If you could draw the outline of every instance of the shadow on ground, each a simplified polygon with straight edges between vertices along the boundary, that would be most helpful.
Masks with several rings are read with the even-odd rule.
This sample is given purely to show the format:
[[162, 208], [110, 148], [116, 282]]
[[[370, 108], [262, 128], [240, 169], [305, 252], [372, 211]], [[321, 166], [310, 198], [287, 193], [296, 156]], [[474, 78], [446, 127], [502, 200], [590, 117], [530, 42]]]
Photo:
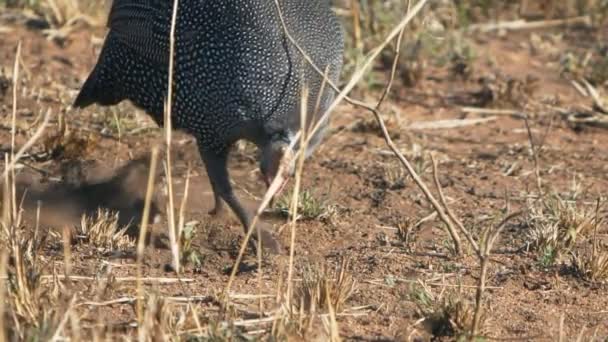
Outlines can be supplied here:
[[[118, 169], [113, 171], [98, 163], [94, 162], [85, 163], [75, 162], [67, 163], [62, 166], [62, 174], [61, 181], [51, 182], [42, 177], [25, 172], [17, 179], [18, 201], [22, 201], [26, 220], [30, 222], [35, 222], [37, 209], [40, 208], [39, 224], [44, 227], [50, 227], [61, 228], [66, 226], [71, 227], [80, 224], [83, 215], [95, 216], [99, 209], [118, 213], [118, 222], [121, 227], [129, 226], [128, 235], [137, 235], [139, 224], [142, 220], [149, 170], [149, 158], [145, 157], [128, 162]], [[155, 195], [152, 202], [150, 216], [152, 222], [160, 213], [161, 204], [159, 197]], [[159, 178], [159, 170], [157, 170], [157, 181]]]

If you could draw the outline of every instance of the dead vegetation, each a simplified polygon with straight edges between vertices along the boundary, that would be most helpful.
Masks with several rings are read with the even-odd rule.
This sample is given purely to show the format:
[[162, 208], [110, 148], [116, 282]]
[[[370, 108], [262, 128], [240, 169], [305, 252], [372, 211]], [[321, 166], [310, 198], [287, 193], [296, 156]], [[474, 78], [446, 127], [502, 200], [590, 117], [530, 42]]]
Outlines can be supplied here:
[[89, 217], [83, 216], [80, 226], [78, 226], [74, 236], [80, 245], [89, 245], [95, 248], [103, 254], [106, 254], [118, 251], [134, 250], [135, 245], [135, 241], [126, 234], [128, 227], [120, 227], [118, 223], [118, 214], [99, 209], [96, 217]]
[[[318, 219], [326, 221], [331, 221], [333, 216], [334, 218], [337, 213], [337, 209], [333, 204], [327, 203], [327, 199], [319, 198], [306, 189], [305, 191], [299, 192], [297, 213], [300, 220], [311, 220]], [[276, 205], [276, 209], [282, 214], [288, 217], [293, 214], [290, 210], [290, 206], [293, 195], [292, 193], [288, 193], [279, 199]]]
[[527, 219], [527, 224], [529, 228], [528, 239], [532, 248], [538, 251], [542, 265], [552, 265], [559, 257], [568, 253], [571, 248], [575, 246], [577, 241], [591, 232], [594, 226], [594, 221], [593, 212], [588, 212], [584, 209], [577, 208], [576, 203], [566, 202], [558, 197], [554, 197], [542, 202], [532, 203], [529, 206], [529, 213]]
[[[588, 286], [600, 292], [590, 301], [602, 302], [608, 277], [608, 258], [604, 206], [605, 182], [594, 177], [600, 188], [592, 194], [581, 192], [568, 197], [548, 192], [572, 172], [604, 175], [605, 167], [587, 163], [602, 147], [571, 154], [576, 163], [561, 160], [545, 141], [554, 124], [549, 115], [569, 119], [574, 112], [592, 113], [595, 121], [584, 122], [585, 128], [605, 119], [605, 96], [608, 67], [606, 47], [598, 44], [542, 57], [545, 44], [559, 44], [564, 35], [578, 36], [578, 28], [560, 20], [579, 18], [584, 30], [600, 36], [608, 11], [606, 1], [431, 1], [402, 33], [393, 29], [420, 1], [348, 1], [336, 6], [349, 34], [344, 80], [354, 75], [345, 88], [360, 99], [383, 98], [374, 106], [346, 96], [346, 101], [370, 109], [377, 115], [349, 120], [336, 135], [347, 135], [348, 147], [333, 147], [329, 157], [339, 161], [345, 155], [374, 167], [338, 170], [336, 177], [359, 179], [335, 190], [301, 189], [300, 179], [313, 180], [300, 167], [293, 190], [280, 198], [275, 208], [289, 221], [290, 253], [287, 267], [260, 255], [255, 268], [247, 258], [240, 267], [245, 241], [227, 284], [222, 272], [233, 262], [234, 252], [202, 250], [202, 236], [213, 240], [208, 217], [191, 211], [190, 165], [183, 166], [166, 148], [163, 190], [168, 197], [165, 222], [147, 226], [156, 172], [150, 172], [144, 213], [137, 241], [129, 235], [114, 213], [100, 209], [95, 217], [83, 217], [70, 236], [64, 226], [52, 233], [37, 220], [26, 220], [15, 190], [15, 176], [28, 167], [21, 158], [33, 144], [42, 152], [27, 156], [29, 164], [45, 169], [55, 162], [90, 158], [108, 136], [130, 144], [138, 123], [115, 112], [101, 115], [103, 129], [74, 130], [64, 116], [52, 122], [54, 134], [19, 134], [16, 123], [23, 113], [8, 107], [28, 107], [31, 112], [44, 112], [38, 103], [17, 104], [19, 67], [15, 67], [11, 78], [0, 73], [0, 114], [15, 118], [10, 134], [29, 141], [3, 141], [4, 162], [2, 217], [0, 280], [0, 324], [8, 340], [113, 339], [141, 340], [172, 339], [227, 341], [259, 338], [271, 340], [340, 340], [372, 333], [388, 338], [395, 338], [393, 315], [409, 341], [426, 332], [429, 337], [468, 340], [533, 336], [529, 328], [545, 337], [564, 340], [564, 336], [594, 339], [607, 333], [606, 326], [588, 317], [605, 317], [606, 311], [587, 301], [583, 314], [568, 312], [572, 327], [566, 333], [562, 316], [555, 332], [542, 331], [556, 317], [514, 313], [525, 327], [518, 331], [507, 323], [493, 318], [527, 303], [500, 301], [501, 295], [522, 293], [519, 272], [548, 287], [554, 277], [558, 294], [570, 301], [560, 283], [577, 293], [579, 286]], [[0, 6], [30, 13], [46, 24], [42, 34], [64, 47], [74, 34], [97, 27], [104, 15], [98, 3], [53, 0], [24, 2], [4, 0]], [[525, 134], [516, 141], [506, 141], [503, 149], [473, 159], [449, 145], [467, 141], [460, 149], [479, 148], [476, 129], [492, 120], [462, 124], [464, 115], [497, 115], [508, 127], [495, 126], [487, 136], [503, 139], [502, 133]], [[532, 28], [541, 30], [540, 36], [519, 35], [513, 44], [532, 51], [531, 72], [521, 72], [499, 62], [484, 45], [496, 39], [510, 42], [509, 33]], [[469, 107], [454, 114], [462, 126], [446, 126], [438, 122], [422, 127], [391, 108], [409, 105], [408, 110]], [[549, 98], [538, 64], [584, 97], [582, 108], [570, 98]], [[382, 228], [393, 229], [399, 242], [368, 240], [369, 226], [378, 227], [377, 221], [399, 223]], [[337, 190], [367, 204], [356, 208], [354, 218], [344, 218], [336, 200]], [[491, 173], [492, 163], [485, 160], [508, 163], [504, 177]], [[31, 127], [45, 128], [48, 116], [26, 117]], [[476, 187], [509, 177], [515, 181], [493, 184], [490, 192], [480, 194]], [[132, 259], [135, 253], [137, 261], [118, 264], [105, 257], [121, 255]], [[317, 263], [301, 256], [320, 253], [326, 260]], [[524, 242], [511, 256], [505, 256], [513, 241]], [[394, 296], [401, 283], [409, 284], [405, 296]], [[331, 260], [343, 254], [344, 247], [358, 257]], [[531, 304], [534, 309], [550, 311], [543, 300]], [[548, 127], [545, 134], [530, 127], [529, 122]], [[162, 138], [169, 147], [174, 139], [168, 129]], [[30, 68], [29, 55], [14, 65]], [[227, 236], [225, 246], [235, 250], [236, 243]], [[35, 82], [36, 75], [28, 75], [22, 83]], [[456, 131], [474, 125], [466, 136]], [[438, 152], [444, 157], [438, 164], [433, 155]], [[89, 249], [100, 259], [91, 262]], [[409, 304], [405, 313], [394, 308]], [[306, 237], [295, 230], [310, 230]], [[369, 277], [384, 277], [381, 284]], [[390, 148], [376, 142], [384, 138]], [[439, 236], [424, 237], [425, 230]], [[371, 152], [356, 146], [373, 146]], [[435, 137], [452, 134], [446, 141]], [[407, 280], [399, 272], [416, 277]], [[179, 165], [185, 172], [172, 171]], [[514, 53], [503, 47], [502, 54]], [[150, 145], [139, 148], [148, 153]], [[368, 59], [371, 50], [377, 58]]]
[[[474, 306], [471, 301], [466, 298], [464, 293], [450, 290], [443, 290], [438, 293], [434, 293], [429, 287], [422, 282], [413, 286], [410, 290], [410, 300], [416, 304], [418, 314], [422, 320], [420, 324], [434, 336], [439, 337], [452, 337], [456, 339], [465, 338], [470, 335], [470, 329], [474, 322]], [[483, 327], [486, 318], [482, 316], [480, 325]]]

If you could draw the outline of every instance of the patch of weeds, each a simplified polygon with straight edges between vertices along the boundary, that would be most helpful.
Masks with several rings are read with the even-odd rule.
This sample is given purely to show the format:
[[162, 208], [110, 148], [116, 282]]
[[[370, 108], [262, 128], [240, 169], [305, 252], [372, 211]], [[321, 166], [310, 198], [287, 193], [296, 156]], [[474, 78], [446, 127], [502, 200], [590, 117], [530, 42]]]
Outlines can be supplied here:
[[459, 78], [467, 81], [473, 73], [473, 64], [476, 59], [478, 54], [474, 47], [471, 43], [468, 38], [460, 33], [455, 32], [446, 36], [446, 38], [442, 39], [437, 46], [433, 48], [434, 52], [432, 55], [437, 66], [444, 66], [448, 67], [450, 74], [453, 78]]
[[187, 336], [185, 339], [186, 342], [214, 342], [237, 341], [256, 341], [257, 339], [252, 336], [248, 335], [242, 331], [242, 329], [229, 325], [212, 322], [206, 327], [206, 333], [201, 336]]
[[12, 81], [6, 74], [5, 76], [4, 69], [0, 67], [0, 99], [2, 99], [7, 93], [12, 83]]
[[581, 251], [574, 251], [571, 255], [571, 265], [576, 275], [585, 280], [592, 282], [608, 282], [608, 251], [605, 245], [599, 239], [597, 234], [599, 226], [602, 226], [605, 221], [599, 218], [600, 204], [599, 199], [596, 209], [594, 227], [594, 232], [591, 241], [591, 246]]
[[376, 190], [401, 190], [405, 188], [408, 175], [404, 168], [397, 162], [392, 161], [384, 163], [377, 163], [366, 170], [365, 180]]
[[595, 59], [590, 65], [589, 70], [587, 74], [589, 80], [592, 84], [599, 85], [604, 85], [608, 83], [608, 50], [605, 55]]
[[584, 70], [588, 62], [584, 58], [569, 51], [561, 55], [559, 62], [559, 71], [561, 76], [568, 78], [579, 79], [584, 76]]
[[147, 120], [137, 114], [138, 111], [130, 107], [130, 104], [126, 103], [117, 105], [117, 107], [103, 108], [94, 114], [95, 122], [99, 125], [100, 133], [104, 135], [111, 135], [120, 138], [126, 135], [133, 134], [133, 132], [141, 132], [143, 127], [150, 126], [146, 122]]
[[37, 8], [41, 5], [41, 0], [0, 0], [0, 7], [15, 8]]
[[508, 1], [498, 0], [455, 0], [454, 2], [458, 18], [458, 23], [462, 26], [467, 26], [474, 23], [490, 19], [494, 19], [494, 14], [502, 11], [506, 11]]
[[108, 0], [88, 0], [68, 1], [64, 0], [56, 1], [34, 0], [0, 0], [0, 7], [28, 9], [32, 11], [44, 19], [55, 27], [60, 27], [71, 24], [80, 20], [90, 24], [94, 24], [101, 21], [106, 14], [106, 11], [98, 9], [106, 7], [109, 2]]
[[529, 98], [538, 90], [539, 83], [536, 77], [529, 75], [522, 79], [512, 77], [500, 74], [490, 74], [478, 79], [478, 83], [481, 88], [477, 91], [472, 93], [472, 104], [477, 106], [484, 107], [492, 106], [495, 107], [510, 107], [519, 108], [527, 103]]
[[[304, 190], [299, 193], [297, 214], [298, 212], [299, 219], [304, 220], [312, 220], [316, 219], [325, 220], [331, 220], [333, 216], [335, 216], [337, 209], [326, 200], [317, 199], [309, 190]], [[289, 218], [290, 214], [291, 203], [293, 196], [293, 192], [289, 192], [282, 196], [277, 203], [277, 210], [285, 216]]]
[[197, 228], [200, 222], [196, 221], [192, 221], [185, 224], [180, 236], [180, 248], [182, 255], [181, 257], [184, 264], [192, 264], [196, 269], [200, 269], [204, 260], [198, 251], [193, 245], [194, 239], [197, 233]]
[[419, 155], [414, 157], [414, 165], [413, 165], [415, 170], [418, 175], [422, 175], [426, 174], [428, 169], [430, 169], [432, 165], [431, 162], [426, 154], [418, 152], [414, 152]]
[[[368, 118], [357, 121], [354, 125], [351, 126], [351, 131], [359, 133], [366, 133], [373, 134], [379, 137], [383, 137], [382, 130], [376, 119], [372, 117], [368, 117]], [[383, 118], [385, 125], [392, 139], [396, 140], [400, 139], [403, 126], [401, 121], [396, 112], [388, 112]]]
[[445, 32], [442, 37], [433, 37], [432, 35], [426, 39], [427, 45], [427, 54], [433, 59], [436, 66], [447, 68], [452, 79], [459, 79], [465, 81], [469, 80], [475, 72], [474, 67], [474, 63], [477, 59], [479, 54], [476, 49], [476, 46], [471, 42], [471, 37], [464, 34], [458, 30], [450, 30]]
[[592, 84], [598, 86], [605, 85], [608, 81], [608, 47], [603, 44], [581, 54], [577, 54], [570, 51], [563, 54], [560, 58], [560, 63], [559, 71], [561, 76], [567, 79], [572, 79], [577, 80], [586, 79]]
[[571, 265], [576, 275], [585, 280], [592, 282], [608, 282], [608, 251], [599, 251], [595, 250], [591, 252], [587, 251], [580, 252], [576, 251], [571, 254]]
[[[419, 39], [411, 43], [406, 43], [402, 50], [400, 58], [400, 73], [403, 84], [407, 87], [415, 87], [423, 77], [427, 66], [426, 60], [423, 55], [423, 41]], [[394, 57], [390, 59], [390, 63], [392, 63]]]
[[[429, 64], [439, 67], [444, 67], [448, 69], [450, 76], [454, 79], [468, 80], [474, 73], [473, 65], [478, 56], [475, 46], [471, 43], [470, 38], [457, 31], [450, 31], [442, 30], [438, 35], [422, 29], [409, 43], [405, 43], [400, 56], [398, 73], [404, 85], [408, 87], [416, 86], [423, 77]], [[383, 55], [384, 65], [392, 65], [392, 61], [393, 57], [389, 58]]]
[[407, 218], [401, 222], [397, 224], [397, 233], [396, 233], [398, 240], [404, 248], [411, 249], [412, 241], [412, 232], [415, 228], [414, 224], [412, 220]]
[[[422, 282], [411, 286], [410, 291], [409, 298], [417, 307], [417, 314], [424, 319], [423, 326], [435, 337], [454, 337], [458, 340], [469, 335], [474, 319], [474, 304], [470, 301], [465, 299], [461, 293], [454, 291], [442, 291], [439, 295], [435, 295], [427, 285]], [[482, 327], [487, 318], [483, 314], [481, 319]]]
[[82, 132], [78, 131], [70, 131], [64, 128], [65, 129], [60, 129], [56, 134], [48, 136], [43, 140], [44, 151], [40, 157], [42, 159], [67, 160], [81, 160], [85, 159], [93, 154], [97, 147], [97, 137], [92, 133], [86, 135]]
[[552, 245], [548, 244], [539, 249], [538, 254], [537, 261], [539, 265], [543, 268], [548, 268], [552, 266], [557, 262], [558, 256], [558, 249]]
[[294, 290], [291, 296], [290, 305], [283, 305], [279, 311], [279, 318], [273, 325], [271, 333], [271, 340], [284, 341], [300, 340], [309, 341], [333, 341], [338, 340], [339, 328], [335, 319], [335, 315], [343, 311], [346, 303], [356, 289], [356, 282], [348, 270], [349, 266], [349, 259], [343, 258], [339, 266], [332, 272], [325, 264], [315, 263], [307, 263], [301, 271], [302, 280]]
[[[442, 273], [456, 273], [461, 269], [461, 265], [451, 262], [443, 262], [439, 264], [441, 265]], [[453, 245], [453, 243], [449, 242], [446, 243]]]
[[383, 232], [378, 232], [376, 235], [376, 239], [377, 243], [381, 246], [389, 246], [390, 244], [390, 240], [387, 234]]
[[335, 271], [331, 271], [323, 264], [309, 264], [304, 267], [302, 274], [302, 280], [299, 286], [295, 289], [294, 293], [293, 302], [298, 311], [303, 310], [310, 313], [316, 310], [328, 310], [330, 305], [335, 312], [341, 312], [344, 306], [347, 301], [355, 291], [356, 287], [356, 282], [352, 275], [348, 270], [349, 263], [348, 259], [343, 259], [340, 265]]
[[0, 221], [0, 242], [8, 257], [4, 264], [0, 266], [7, 277], [3, 307], [11, 323], [4, 327], [8, 340], [33, 341], [49, 340], [57, 330], [68, 305], [62, 291], [60, 283], [56, 280], [49, 286], [43, 282], [42, 275], [49, 262], [42, 255], [43, 239], [37, 233], [23, 227]]
[[586, 6], [582, 4], [583, 2], [576, 2], [582, 5], [578, 8], [579, 13], [591, 14], [595, 27], [601, 27], [606, 24], [608, 17], [608, 1], [604, 0], [597, 1], [593, 1], [587, 2]]
[[[423, 79], [430, 61], [443, 59], [443, 65], [453, 60], [452, 55], [457, 54], [465, 59], [469, 52], [459, 53], [460, 42], [450, 36], [464, 36], [452, 28], [457, 24], [454, 18], [455, 9], [453, 3], [446, 1], [432, 1], [418, 18], [414, 18], [404, 33], [401, 46], [395, 79], [408, 87], [414, 87]], [[365, 54], [380, 44], [386, 36], [407, 12], [408, 7], [407, 2], [397, 1], [357, 1], [355, 6], [351, 6], [349, 20], [344, 21], [345, 31], [354, 39], [347, 39], [345, 43], [346, 61], [342, 72], [348, 76], [365, 58]], [[397, 39], [382, 52], [373, 69], [361, 83], [361, 90], [378, 90], [383, 89], [390, 74], [394, 62]]]
[[565, 201], [555, 195], [545, 200], [528, 203], [528, 210], [526, 221], [528, 228], [527, 235], [527, 239], [530, 246], [537, 254], [537, 260], [541, 266], [548, 267], [556, 264], [564, 254], [570, 251], [577, 241], [594, 227], [594, 215], [592, 211], [579, 208], [575, 202]]
[[450, 255], [455, 256], [459, 254], [457, 251], [456, 247], [453, 240], [451, 238], [447, 237], [441, 240], [441, 245], [444, 250], [447, 251], [446, 255]]
[[135, 246], [135, 240], [127, 235], [127, 231], [128, 227], [119, 227], [118, 220], [118, 213], [110, 213], [109, 211], [100, 209], [95, 216], [89, 217], [83, 215], [80, 226], [77, 227], [75, 236], [79, 243], [91, 245], [103, 254], [119, 251], [132, 250]]

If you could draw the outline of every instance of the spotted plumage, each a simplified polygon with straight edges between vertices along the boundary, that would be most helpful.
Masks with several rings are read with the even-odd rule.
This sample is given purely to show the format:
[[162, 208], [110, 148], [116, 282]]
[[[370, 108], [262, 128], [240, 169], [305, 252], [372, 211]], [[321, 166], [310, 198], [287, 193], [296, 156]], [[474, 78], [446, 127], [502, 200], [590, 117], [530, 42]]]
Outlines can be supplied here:
[[[247, 139], [262, 149], [260, 167], [268, 183], [275, 175], [278, 164], [291, 140], [300, 127], [300, 106], [301, 90], [304, 83], [310, 90], [309, 108], [315, 108], [323, 79], [308, 64], [286, 36], [274, 0], [180, 0], [176, 26], [173, 112], [172, 123], [175, 128], [184, 130], [196, 137], [215, 195], [216, 211], [220, 209], [223, 200], [229, 204], [247, 230], [252, 217], [235, 196], [229, 181], [226, 163], [229, 148], [236, 140]], [[82, 88], [75, 102], [75, 107], [85, 107], [91, 104], [113, 105], [127, 99], [145, 110], [158, 124], [162, 125], [167, 86], [169, 55], [169, 41], [173, 0], [114, 0], [108, 20], [109, 30], [97, 64]], [[286, 26], [292, 36], [322, 70], [328, 68], [330, 78], [336, 82], [342, 65], [343, 45], [342, 30], [329, 5], [329, 0], [279, 0]], [[319, 113], [323, 113], [336, 94], [328, 86], [321, 96]], [[315, 136], [309, 154], [323, 137], [319, 134]]]

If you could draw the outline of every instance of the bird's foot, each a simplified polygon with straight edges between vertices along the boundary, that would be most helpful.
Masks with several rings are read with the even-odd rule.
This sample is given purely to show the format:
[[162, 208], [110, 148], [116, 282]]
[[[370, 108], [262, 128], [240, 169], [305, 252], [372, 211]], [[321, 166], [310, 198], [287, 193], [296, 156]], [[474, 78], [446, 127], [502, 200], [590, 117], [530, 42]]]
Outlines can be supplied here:
[[[278, 240], [274, 236], [271, 232], [264, 228], [260, 228], [260, 237], [261, 243], [263, 250], [276, 255], [282, 253], [282, 247]], [[258, 242], [257, 232], [253, 232], [253, 236], [256, 241], [255, 248], [257, 248]]]
[[208, 214], [214, 216], [216, 216], [220, 214], [223, 210], [223, 206], [221, 200], [219, 201], [217, 200], [216, 199], [214, 208], [209, 211]]

